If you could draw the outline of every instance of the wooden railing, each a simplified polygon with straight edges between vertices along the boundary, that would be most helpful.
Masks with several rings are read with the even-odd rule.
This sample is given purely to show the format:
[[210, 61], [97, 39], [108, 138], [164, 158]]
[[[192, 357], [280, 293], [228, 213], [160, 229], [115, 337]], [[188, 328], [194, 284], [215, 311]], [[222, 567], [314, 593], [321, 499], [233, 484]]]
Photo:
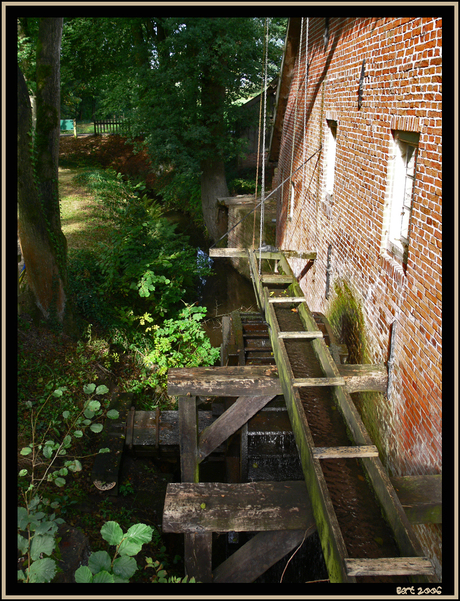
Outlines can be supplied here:
[[125, 134], [129, 132], [130, 128], [130, 124], [128, 120], [123, 118], [116, 118], [116, 119], [94, 120], [94, 135], [109, 134]]

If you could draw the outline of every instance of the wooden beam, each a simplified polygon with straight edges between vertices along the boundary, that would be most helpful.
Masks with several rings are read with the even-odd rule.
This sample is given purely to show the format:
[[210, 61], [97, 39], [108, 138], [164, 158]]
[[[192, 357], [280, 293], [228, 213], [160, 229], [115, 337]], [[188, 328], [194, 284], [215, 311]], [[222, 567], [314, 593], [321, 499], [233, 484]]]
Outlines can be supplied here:
[[361, 365], [339, 364], [338, 369], [346, 384], [347, 392], [351, 393], [365, 391], [386, 392], [388, 384], [388, 373], [385, 364], [371, 365]]
[[304, 481], [267, 482], [263, 481], [237, 484], [221, 483], [171, 483], [167, 486], [163, 516], [163, 532], [178, 533], [190, 533], [242, 531], [305, 530], [313, 525], [314, 519], [306, 487]]
[[[213, 571], [213, 583], [251, 583], [264, 573], [272, 566], [301, 544], [306, 534], [305, 530], [282, 530], [271, 532], [259, 532]], [[316, 528], [313, 523], [309, 533], [315, 532]]]
[[305, 297], [269, 297], [269, 303], [279, 303], [286, 304], [306, 302], [306, 301]]
[[292, 279], [291, 277], [287, 275], [277, 274], [265, 274], [261, 276], [261, 280], [263, 284], [290, 284], [292, 283]]
[[442, 523], [442, 474], [435, 475], [410, 476], [394, 477], [390, 478], [395, 489], [399, 499], [410, 522], [415, 524], [438, 523]]
[[319, 378], [294, 378], [292, 381], [292, 386], [295, 388], [305, 387], [328, 386], [342, 386], [345, 384], [345, 380], [340, 377], [321, 377]]
[[168, 394], [174, 396], [186, 395], [211, 396], [264, 396], [281, 394], [281, 390], [276, 367], [272, 366], [227, 366], [223, 367], [184, 368], [170, 369], [168, 373]]
[[427, 557], [397, 557], [395, 558], [365, 558], [361, 559], [355, 558], [349, 558], [345, 559], [345, 563], [348, 574], [354, 576], [363, 576], [420, 575], [434, 575], [435, 573], [432, 563]]
[[199, 460], [200, 462], [235, 432], [239, 429], [254, 415], [277, 395], [270, 395], [268, 396], [249, 396], [239, 397], [221, 416], [202, 432], [199, 438], [198, 451]]
[[209, 250], [209, 257], [214, 258], [247, 258], [249, 252], [245, 249], [239, 248], [213, 248]]
[[306, 339], [323, 338], [323, 333], [319, 330], [314, 330], [310, 331], [297, 331], [299, 332], [291, 331], [282, 331], [278, 332], [278, 338], [289, 339]]
[[373, 457], [378, 457], [379, 454], [376, 445], [362, 445], [360, 446], [325, 447], [316, 447], [312, 449], [313, 456], [318, 459], [343, 458]]

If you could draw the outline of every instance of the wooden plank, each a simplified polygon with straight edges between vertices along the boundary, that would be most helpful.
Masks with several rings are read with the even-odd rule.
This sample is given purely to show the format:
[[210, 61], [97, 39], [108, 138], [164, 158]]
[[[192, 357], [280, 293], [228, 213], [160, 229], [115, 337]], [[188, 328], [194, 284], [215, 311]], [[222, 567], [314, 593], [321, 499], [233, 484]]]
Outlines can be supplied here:
[[306, 339], [323, 338], [323, 333], [319, 330], [315, 330], [313, 331], [300, 331], [296, 332], [280, 331], [278, 334], [278, 338], [289, 339]]
[[275, 482], [263, 481], [237, 484], [221, 483], [171, 483], [167, 486], [163, 516], [163, 532], [179, 533], [186, 532], [226, 532], [288, 530], [305, 530], [311, 526], [314, 518], [304, 481], [295, 481]]
[[325, 447], [316, 447], [312, 449], [312, 453], [315, 458], [319, 459], [342, 458], [374, 457], [378, 457], [379, 454], [376, 445], [362, 445], [360, 446]]
[[306, 301], [305, 297], [295, 297], [291, 296], [293, 297], [269, 297], [269, 303], [291, 304], [292, 303], [306, 303]]
[[410, 476], [394, 477], [390, 478], [400, 501], [409, 520], [413, 524], [442, 523], [442, 474], [434, 475]]
[[233, 258], [245, 258], [248, 256], [248, 252], [246, 249], [238, 248], [213, 248], [209, 250], [209, 257], [214, 258], [226, 258], [224, 257]]
[[435, 571], [431, 562], [428, 558], [418, 556], [416, 557], [376, 558], [349, 558], [345, 559], [346, 570], [349, 575], [356, 576], [379, 576], [404, 575], [408, 576], [413, 575], [434, 575]]
[[338, 367], [339, 372], [345, 380], [347, 392], [352, 393], [363, 391], [367, 391], [386, 392], [388, 384], [388, 373], [385, 364], [373, 365], [362, 365], [340, 364]]
[[292, 386], [295, 388], [305, 387], [328, 386], [342, 386], [345, 384], [345, 380], [340, 377], [323, 377], [321, 378], [294, 378], [292, 381]]
[[252, 366], [227, 366], [223, 367], [180, 368], [170, 369], [168, 373], [168, 395], [177, 396], [187, 394], [201, 396], [244, 396], [257, 395], [264, 396], [280, 394], [281, 390], [276, 367]]
[[236, 310], [231, 313], [232, 330], [234, 338], [236, 349], [236, 353], [238, 357], [238, 365], [243, 366], [245, 365], [245, 353], [244, 346], [243, 329], [241, 317], [240, 312]]
[[291, 284], [293, 280], [290, 276], [286, 275], [278, 274], [261, 274], [261, 280], [263, 284]]
[[199, 438], [198, 449], [198, 454], [200, 462], [235, 432], [241, 428], [246, 422], [277, 395], [270, 395], [268, 396], [249, 396], [239, 397], [221, 416], [202, 432]]
[[[259, 532], [213, 571], [213, 583], [251, 583], [277, 562], [300, 545], [306, 533], [302, 530], [282, 530], [271, 532]], [[313, 523], [310, 533], [314, 532], [316, 528]]]

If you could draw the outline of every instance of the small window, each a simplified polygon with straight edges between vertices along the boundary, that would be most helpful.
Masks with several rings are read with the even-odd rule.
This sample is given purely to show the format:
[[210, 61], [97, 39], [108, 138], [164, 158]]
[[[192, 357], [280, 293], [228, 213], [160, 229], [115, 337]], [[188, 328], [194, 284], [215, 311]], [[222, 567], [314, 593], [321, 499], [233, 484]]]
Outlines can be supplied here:
[[327, 120], [328, 125], [327, 132], [326, 166], [326, 198], [328, 197], [333, 198], [334, 181], [335, 171], [336, 149], [337, 125], [337, 121]]
[[410, 231], [410, 221], [416, 173], [416, 168], [419, 134], [410, 132], [394, 131], [392, 178], [388, 203], [387, 246], [387, 250], [406, 265], [407, 261]]

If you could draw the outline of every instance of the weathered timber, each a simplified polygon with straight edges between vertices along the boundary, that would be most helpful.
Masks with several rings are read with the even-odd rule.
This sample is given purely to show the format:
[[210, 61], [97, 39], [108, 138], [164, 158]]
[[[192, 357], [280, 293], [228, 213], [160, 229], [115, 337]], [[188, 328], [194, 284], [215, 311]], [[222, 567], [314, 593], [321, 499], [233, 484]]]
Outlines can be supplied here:
[[[136, 411], [134, 415], [133, 433], [132, 444], [136, 453], [140, 452], [144, 449], [147, 451], [152, 449], [156, 446], [157, 434], [159, 447], [163, 447], [179, 445], [180, 440], [179, 427], [179, 416], [178, 411], [161, 411], [159, 415], [158, 428], [158, 434], [156, 415], [155, 411]], [[210, 425], [216, 420], [216, 416], [210, 411], [204, 411], [198, 410], [198, 428], [200, 432]], [[191, 401], [187, 396], [187, 402]]]
[[265, 284], [284, 284], [288, 285], [292, 283], [292, 281], [291, 277], [287, 275], [278, 274], [272, 273], [274, 274], [265, 274], [261, 276], [262, 282]]
[[410, 476], [394, 477], [390, 478], [402, 505], [410, 522], [415, 524], [438, 523], [442, 523], [442, 474], [434, 475]]
[[116, 409], [119, 413], [118, 419], [114, 420], [106, 419], [105, 428], [100, 441], [100, 448], [109, 448], [110, 452], [96, 455], [92, 472], [92, 480], [97, 489], [104, 491], [110, 491], [110, 494], [118, 495], [118, 479], [125, 441], [126, 422], [133, 398], [133, 393], [120, 393], [113, 396], [109, 409]]
[[430, 560], [425, 557], [417, 556], [419, 557], [373, 558], [349, 558], [345, 559], [345, 563], [348, 574], [354, 576], [366, 576], [407, 575], [434, 575], [434, 569]]
[[[306, 533], [304, 530], [282, 530], [274, 532], [259, 532], [213, 571], [213, 583], [251, 583], [277, 562], [300, 545]], [[312, 525], [309, 533], [313, 533], [317, 529]]]
[[323, 338], [323, 333], [319, 330], [315, 330], [313, 331], [303, 331], [293, 332], [281, 331], [277, 334], [279, 338], [288, 339], [306, 339]]
[[277, 371], [275, 367], [254, 366], [227, 366], [223, 367], [177, 368], [168, 371], [168, 394], [172, 395], [223, 396], [247, 396], [256, 395], [264, 396], [280, 394], [281, 392]]
[[181, 466], [181, 478], [183, 482], [199, 482], [199, 466], [197, 446], [198, 437], [197, 416], [197, 408], [196, 397], [180, 397], [178, 401], [179, 413], [180, 462]]
[[373, 457], [378, 457], [379, 454], [376, 445], [362, 445], [360, 446], [325, 447], [313, 447], [312, 452], [313, 456], [318, 459], [343, 458]]
[[[270, 292], [264, 287], [256, 269], [254, 255], [250, 254], [251, 273], [257, 293], [256, 297], [260, 300], [259, 306], [265, 313], [265, 317], [270, 326], [270, 336], [280, 377], [280, 381], [298, 449], [301, 462], [317, 528], [330, 581], [354, 583], [355, 578], [347, 574], [342, 559], [348, 555], [324, 477], [320, 461], [312, 456], [311, 449], [314, 445], [313, 437], [306, 419], [298, 389], [292, 387], [291, 383], [294, 377], [285, 346], [284, 340], [278, 338], [279, 328], [273, 305], [268, 302]], [[298, 306], [299, 315], [305, 315], [303, 320], [306, 330], [316, 330], [317, 326], [304, 302]], [[333, 365], [327, 366], [325, 373], [326, 377], [341, 377], [331, 357]], [[292, 295], [301, 296], [302, 292], [292, 275], [293, 288]], [[323, 339], [313, 339], [312, 344], [322, 343], [327, 353], [327, 348]], [[292, 274], [288, 263], [284, 259], [284, 268], [286, 272]]]
[[[423, 551], [419, 541], [415, 534], [379, 457], [366, 457], [361, 459], [362, 464], [372, 484], [373, 489], [394, 535], [402, 554], [410, 557], [415, 556], [423, 556]], [[373, 443], [345, 386], [332, 388], [338, 406], [350, 431], [355, 444], [367, 445]], [[323, 339], [316, 339], [311, 342], [326, 376], [340, 376], [338, 365], [334, 361]], [[297, 310], [307, 330], [316, 328], [314, 319], [306, 304], [300, 304]], [[293, 278], [292, 294], [300, 296], [302, 292], [292, 273], [286, 260], [283, 264], [286, 273], [291, 273]], [[418, 578], [417, 582], [438, 582], [435, 576], [429, 579], [422, 576]], [[297, 445], [302, 444], [296, 437]], [[320, 527], [317, 528], [321, 538]], [[280, 370], [280, 380], [283, 376]]]
[[232, 330], [236, 349], [235, 349], [238, 359], [238, 364], [244, 367], [245, 363], [245, 355], [243, 333], [243, 329], [241, 317], [239, 311], [233, 311], [231, 314]]
[[299, 303], [306, 302], [306, 301], [305, 297], [269, 297], [269, 302], [272, 303], [286, 304], [290, 304], [294, 303], [295, 304]]
[[[256, 250], [255, 252], [258, 259], [260, 257], [265, 260], [282, 260], [282, 254], [291, 258], [296, 258], [308, 260], [314, 260], [317, 255], [316, 251], [304, 251], [284, 250], [282, 252], [270, 252], [264, 251], [260, 252]], [[248, 250], [241, 248], [213, 248], [209, 250], [209, 256], [212, 258], [248, 258]]]
[[268, 396], [249, 396], [239, 397], [221, 416], [202, 432], [199, 438], [198, 449], [199, 460], [200, 462], [235, 432], [239, 429], [254, 415], [277, 395], [270, 395]]
[[263, 481], [237, 484], [219, 483], [171, 483], [167, 486], [163, 516], [163, 532], [179, 533], [192, 532], [225, 532], [289, 530], [307, 530], [314, 522], [310, 501], [303, 481], [268, 482]]
[[212, 532], [206, 532], [204, 533], [186, 533], [184, 536], [184, 562], [186, 574], [189, 578], [194, 577], [196, 582], [207, 583], [212, 582]]
[[325, 377], [323, 378], [294, 378], [292, 381], [292, 386], [295, 388], [307, 387], [326, 386], [341, 386], [345, 385], [345, 380], [341, 377]]
[[388, 384], [388, 373], [385, 364], [373, 365], [362, 365], [340, 364], [338, 367], [340, 373], [345, 380], [347, 392], [352, 393], [366, 391], [386, 392]]
[[[181, 478], [183, 482], [195, 483], [199, 481], [199, 467], [197, 441], [198, 437], [197, 402], [196, 398], [180, 397], [178, 403], [179, 411], [180, 452]], [[186, 574], [190, 577], [194, 577], [201, 582], [211, 582], [212, 576], [212, 533], [193, 533], [187, 532], [184, 537], [184, 562]]]

